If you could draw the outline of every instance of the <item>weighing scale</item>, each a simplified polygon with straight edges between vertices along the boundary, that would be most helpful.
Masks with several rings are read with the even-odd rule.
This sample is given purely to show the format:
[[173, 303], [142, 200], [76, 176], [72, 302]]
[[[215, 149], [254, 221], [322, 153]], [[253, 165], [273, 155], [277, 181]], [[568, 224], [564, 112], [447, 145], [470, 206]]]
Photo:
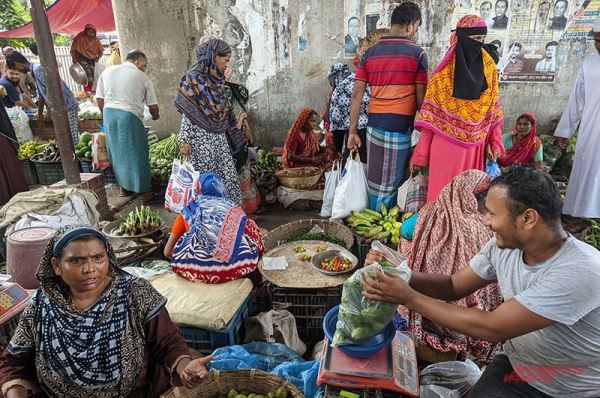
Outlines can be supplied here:
[[317, 382], [318, 386], [324, 384], [343, 388], [356, 389], [364, 389], [379, 388], [398, 392], [414, 398], [419, 396], [419, 384], [416, 352], [414, 342], [410, 335], [397, 332], [392, 343], [371, 357], [364, 359], [350, 357], [337, 348], [332, 348], [328, 343], [324, 347]]

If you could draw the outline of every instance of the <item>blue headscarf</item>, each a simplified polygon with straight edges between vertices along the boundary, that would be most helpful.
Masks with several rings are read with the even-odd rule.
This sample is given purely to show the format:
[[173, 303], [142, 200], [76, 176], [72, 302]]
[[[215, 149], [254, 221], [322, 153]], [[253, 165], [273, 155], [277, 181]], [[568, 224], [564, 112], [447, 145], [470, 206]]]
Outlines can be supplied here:
[[231, 47], [223, 40], [216, 38], [211, 39], [197, 46], [197, 62], [181, 79], [178, 93], [175, 102], [175, 106], [178, 111], [189, 118], [193, 123], [210, 132], [217, 133], [226, 132], [230, 126], [230, 105], [225, 89], [225, 75], [216, 65], [216, 56], [223, 56], [231, 53]]
[[201, 194], [206, 195], [223, 198], [227, 198], [227, 191], [223, 182], [221, 178], [217, 174], [208, 172], [209, 173], [204, 173], [200, 176]]

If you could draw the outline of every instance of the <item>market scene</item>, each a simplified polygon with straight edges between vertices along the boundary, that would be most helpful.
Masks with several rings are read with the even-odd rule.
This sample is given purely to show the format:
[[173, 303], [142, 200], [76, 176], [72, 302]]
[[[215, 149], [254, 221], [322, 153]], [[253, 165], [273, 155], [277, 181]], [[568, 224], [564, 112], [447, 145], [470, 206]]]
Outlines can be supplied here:
[[600, 167], [595, 159], [600, 150], [600, 0], [305, 0], [2, 0], [0, 7], [0, 397], [313, 398], [485, 398], [600, 397]]

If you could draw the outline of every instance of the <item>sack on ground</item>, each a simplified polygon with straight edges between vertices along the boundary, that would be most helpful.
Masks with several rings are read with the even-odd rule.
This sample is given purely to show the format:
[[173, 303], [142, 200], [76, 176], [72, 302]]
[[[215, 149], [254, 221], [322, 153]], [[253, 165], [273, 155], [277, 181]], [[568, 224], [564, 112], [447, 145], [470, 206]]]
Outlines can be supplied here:
[[412, 175], [402, 184], [398, 190], [397, 199], [397, 203], [402, 212], [418, 212], [427, 202], [427, 198], [428, 180], [427, 176], [417, 173], [416, 175]]
[[351, 157], [347, 160], [344, 173], [335, 190], [331, 219], [339, 219], [348, 217], [352, 211], [363, 211], [368, 205], [368, 186], [366, 174], [360, 159], [358, 152], [356, 152], [354, 158]]
[[104, 170], [112, 164], [109, 162], [106, 143], [106, 137], [104, 133], [93, 133], [92, 136], [92, 164], [94, 169], [99, 170]]
[[199, 173], [195, 171], [192, 165], [188, 162], [175, 159], [173, 162], [172, 171], [169, 180], [166, 192], [164, 205], [166, 209], [170, 210], [176, 213], [180, 213], [200, 191], [199, 178]]
[[344, 283], [335, 334], [332, 343], [333, 347], [346, 344], [359, 344], [382, 332], [393, 319], [397, 311], [397, 305], [368, 299], [363, 296], [363, 275], [366, 271], [370, 277], [375, 278], [374, 270], [378, 269], [383, 272], [396, 275], [402, 278], [409, 278], [401, 269], [394, 267], [392, 263], [382, 261], [383, 264], [376, 263], [357, 271]]
[[11, 108], [6, 108], [7, 113], [15, 131], [15, 134], [18, 142], [24, 142], [33, 140], [33, 136], [32, 131], [29, 124], [29, 119], [26, 113], [20, 106], [15, 106]]
[[339, 162], [335, 161], [331, 170], [331, 171], [325, 173], [325, 184], [323, 198], [323, 202], [320, 214], [321, 217], [331, 217], [334, 198], [335, 196], [335, 190], [338, 184], [339, 176]]

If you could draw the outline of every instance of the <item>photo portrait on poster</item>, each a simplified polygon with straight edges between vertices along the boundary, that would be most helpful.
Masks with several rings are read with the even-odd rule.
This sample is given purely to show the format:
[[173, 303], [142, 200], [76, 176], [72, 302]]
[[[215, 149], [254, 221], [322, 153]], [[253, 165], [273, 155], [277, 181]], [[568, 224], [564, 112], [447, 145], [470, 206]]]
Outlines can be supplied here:
[[495, 15], [493, 18], [492, 29], [505, 29], [508, 27], [509, 19], [507, 15], [508, 7], [508, 0], [497, 0], [495, 4]]
[[530, 83], [534, 82], [541, 83], [554, 83], [557, 66], [556, 61], [558, 45], [560, 44], [556, 41], [551, 41], [545, 44], [544, 48], [536, 48], [532, 46], [526, 46], [519, 42], [515, 42], [511, 43], [507, 54], [503, 60], [501, 60], [500, 79], [500, 83]]
[[359, 33], [361, 26], [360, 19], [356, 16], [351, 16], [347, 21], [347, 33], [344, 39], [344, 47], [346, 55], [355, 55], [359, 44], [362, 39], [359, 35]]

